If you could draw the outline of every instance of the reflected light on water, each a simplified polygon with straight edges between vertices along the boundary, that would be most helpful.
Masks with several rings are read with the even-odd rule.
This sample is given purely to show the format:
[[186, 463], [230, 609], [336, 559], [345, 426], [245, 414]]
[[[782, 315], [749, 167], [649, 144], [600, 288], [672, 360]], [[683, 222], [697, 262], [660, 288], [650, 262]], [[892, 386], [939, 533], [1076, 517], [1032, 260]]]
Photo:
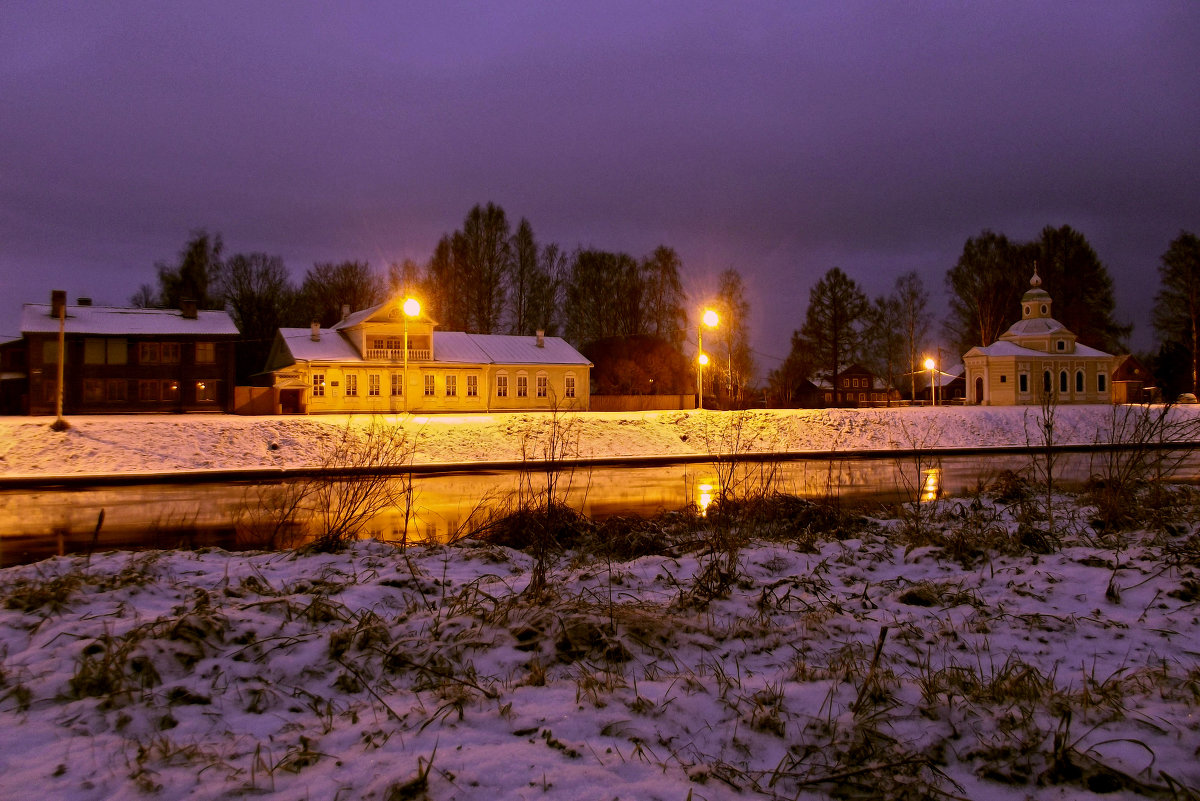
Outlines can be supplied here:
[[923, 470], [921, 493], [921, 502], [927, 502], [936, 500], [940, 494], [940, 478], [941, 470], [938, 468]]
[[697, 486], [698, 491], [697, 504], [701, 516], [706, 515], [707, 509], [711, 504], [713, 500], [713, 485], [705, 483]]

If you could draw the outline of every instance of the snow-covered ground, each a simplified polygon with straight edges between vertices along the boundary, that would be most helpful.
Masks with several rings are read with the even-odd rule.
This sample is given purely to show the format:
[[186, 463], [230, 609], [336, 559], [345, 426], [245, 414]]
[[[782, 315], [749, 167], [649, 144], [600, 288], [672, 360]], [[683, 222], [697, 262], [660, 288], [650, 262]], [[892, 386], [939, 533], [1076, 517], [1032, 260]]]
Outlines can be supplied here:
[[[698, 604], [694, 589], [704, 530], [685, 529], [638, 559], [564, 554], [550, 566], [548, 599], [523, 595], [533, 570], [527, 553], [471, 541], [399, 551], [376, 541], [360, 541], [343, 554], [150, 552], [62, 558], [0, 571], [0, 798], [85, 801], [93, 799], [503, 799], [946, 798], [965, 799], [1196, 798], [1200, 788], [1200, 541], [1188, 522], [1171, 535], [1098, 536], [1067, 503], [1057, 511], [1063, 542], [1047, 554], [1021, 551], [1011, 510], [985, 501], [980, 506], [948, 501], [933, 531], [946, 533], [945, 549], [907, 540], [895, 522], [842, 523], [749, 542], [740, 552], [741, 577], [726, 598]], [[972, 535], [1001, 549], [966, 549]]]
[[[847, 410], [758, 410], [743, 412], [586, 413], [560, 416], [556, 423], [569, 428], [579, 456], [705, 455], [734, 448], [740, 451], [791, 451], [1024, 445], [1037, 441], [1040, 409], [1025, 407], [942, 407]], [[330, 444], [348, 427], [370, 426], [370, 416], [285, 416], [265, 417], [156, 415], [152, 416], [82, 416], [70, 418], [71, 428], [62, 434], [48, 430], [49, 418], [0, 417], [0, 476], [177, 471], [310, 466], [319, 465]], [[386, 418], [387, 422], [402, 425], [414, 442], [416, 463], [521, 459], [523, 449], [537, 459], [552, 418], [543, 413]], [[1082, 445], [1105, 440], [1115, 416], [1128, 414], [1132, 407], [1062, 406], [1056, 410], [1056, 442]], [[1199, 420], [1200, 407], [1177, 407], [1170, 413], [1179, 420]]]

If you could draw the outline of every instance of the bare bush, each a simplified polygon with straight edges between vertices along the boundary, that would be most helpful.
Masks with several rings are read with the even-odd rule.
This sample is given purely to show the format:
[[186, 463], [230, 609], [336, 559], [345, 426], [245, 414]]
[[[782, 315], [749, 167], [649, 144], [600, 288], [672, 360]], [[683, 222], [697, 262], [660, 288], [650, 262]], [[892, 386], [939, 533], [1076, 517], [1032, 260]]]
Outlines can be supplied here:
[[[1180, 494], [1171, 491], [1167, 485], [1175, 471], [1188, 455], [1190, 447], [1200, 434], [1200, 419], [1173, 414], [1172, 404], [1160, 405], [1115, 405], [1106, 419], [1106, 428], [1097, 434], [1097, 444], [1105, 447], [1092, 458], [1092, 477], [1088, 484], [1088, 498], [1095, 508], [1097, 526], [1104, 530], [1119, 530], [1147, 524], [1160, 528], [1165, 524], [1164, 511], [1173, 516]], [[1177, 443], [1188, 443], [1182, 448], [1171, 447]]]
[[411, 514], [413, 492], [412, 473], [396, 470], [411, 466], [416, 444], [402, 427], [374, 415], [367, 426], [358, 429], [350, 420], [328, 447], [320, 471], [308, 480], [303, 506], [311, 515], [318, 529], [312, 545], [319, 550], [340, 548], [357, 537], [369, 521], [389, 508], [400, 508], [403, 512], [405, 539]]

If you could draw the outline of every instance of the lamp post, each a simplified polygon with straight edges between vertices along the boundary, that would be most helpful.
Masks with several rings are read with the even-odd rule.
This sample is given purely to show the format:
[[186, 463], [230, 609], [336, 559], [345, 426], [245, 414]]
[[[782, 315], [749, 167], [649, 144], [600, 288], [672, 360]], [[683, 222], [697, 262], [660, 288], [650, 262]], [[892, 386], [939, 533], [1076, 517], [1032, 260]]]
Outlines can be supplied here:
[[926, 358], [924, 365], [930, 372], [930, 384], [931, 402], [933, 406], [937, 405], [936, 393], [935, 376], [936, 362], [931, 358]]
[[419, 316], [421, 309], [419, 301], [410, 297], [405, 299], [402, 307], [404, 318], [403, 361], [403, 379], [402, 404], [403, 412], [407, 414], [407, 399], [410, 388], [407, 381], [408, 355], [408, 320]]
[[68, 429], [69, 425], [63, 416], [65, 356], [65, 322], [67, 299], [66, 291], [55, 289], [52, 293], [52, 314], [58, 318], [57, 359], [57, 379], [55, 396], [56, 400], [56, 420], [50, 425], [53, 431], [62, 431]]
[[718, 326], [719, 320], [717, 312], [711, 309], [705, 309], [701, 318], [701, 322], [697, 327], [698, 338], [697, 355], [697, 409], [703, 409], [703, 387], [702, 376], [703, 368], [708, 362], [708, 357], [703, 353], [702, 338], [702, 332], [704, 325], [714, 329]]

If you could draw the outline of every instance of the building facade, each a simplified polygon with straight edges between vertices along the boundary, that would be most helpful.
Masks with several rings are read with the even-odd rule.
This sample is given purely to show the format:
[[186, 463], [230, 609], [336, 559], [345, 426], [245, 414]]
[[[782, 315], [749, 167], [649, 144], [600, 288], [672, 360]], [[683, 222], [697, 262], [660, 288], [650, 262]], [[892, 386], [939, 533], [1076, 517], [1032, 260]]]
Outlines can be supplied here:
[[[65, 414], [121, 413], [222, 412], [231, 409], [235, 371], [234, 343], [240, 334], [229, 315], [223, 311], [198, 311], [194, 304], [185, 303], [183, 309], [146, 309], [94, 306], [86, 298], [74, 305], [65, 305], [63, 384], [63, 410]], [[59, 320], [51, 304], [24, 304], [21, 321], [22, 338], [5, 344], [4, 398], [9, 411], [34, 415], [55, 414], [58, 389]]]
[[1021, 319], [1015, 323], [991, 345], [971, 348], [964, 356], [968, 403], [987, 405], [1037, 405], [1048, 399], [1061, 404], [1111, 403], [1113, 399], [1110, 377], [1116, 361], [1112, 355], [1078, 343], [1076, 335], [1051, 316], [1051, 297], [1041, 286], [1041, 280], [1035, 269], [1030, 288], [1021, 299]]
[[371, 308], [350, 314], [331, 328], [280, 329], [263, 375], [274, 390], [276, 410], [281, 413], [453, 413], [568, 409], [589, 409], [591, 363], [560, 337], [487, 335], [435, 331], [436, 323], [422, 313], [410, 318], [404, 311], [404, 299], [394, 298]]

